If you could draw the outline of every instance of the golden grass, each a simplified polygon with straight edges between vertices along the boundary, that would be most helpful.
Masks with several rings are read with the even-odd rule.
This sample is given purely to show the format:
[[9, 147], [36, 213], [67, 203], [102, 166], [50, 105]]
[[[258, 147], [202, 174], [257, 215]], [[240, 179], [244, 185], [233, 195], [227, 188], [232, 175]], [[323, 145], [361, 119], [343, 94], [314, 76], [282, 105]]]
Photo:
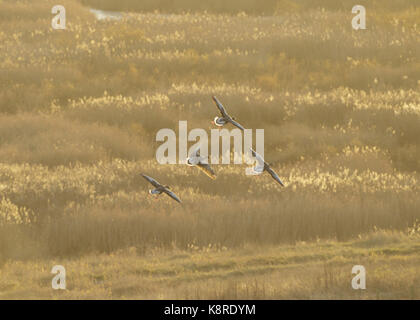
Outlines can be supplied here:
[[[289, 13], [303, 12], [311, 9], [322, 8], [329, 10], [345, 10], [350, 11], [355, 4], [350, 0], [266, 0], [262, 2], [255, 0], [233, 0], [228, 2], [221, 0], [212, 0], [204, 3], [192, 0], [179, 0], [175, 3], [170, 0], [159, 0], [161, 1], [145, 0], [140, 2], [135, 0], [121, 0], [117, 2], [110, 0], [81, 0], [82, 3], [95, 8], [99, 8], [105, 10], [128, 11], [144, 11], [175, 12], [179, 13], [199, 11], [206, 11], [220, 13], [236, 13], [258, 14]], [[396, 1], [388, 0], [361, 0], [357, 3], [376, 10], [397, 11], [409, 8], [415, 8], [418, 4], [413, 0], [400, 0]]]
[[[88, 255], [78, 259], [61, 258], [39, 259], [29, 262], [7, 262], [0, 271], [0, 299], [165, 299], [420, 299], [419, 253], [420, 245], [418, 234], [410, 236], [399, 233], [378, 231], [369, 235], [350, 242], [320, 241], [312, 243], [301, 242], [291, 246], [266, 246], [262, 251], [260, 246], [249, 245], [241, 249], [230, 250], [224, 247], [210, 246], [203, 247], [191, 246], [185, 250], [163, 251], [158, 249], [145, 251], [140, 247], [132, 247], [109, 254], [100, 254]], [[51, 290], [51, 267], [58, 264], [66, 268], [67, 290]], [[355, 290], [351, 288], [352, 268], [356, 264], [365, 266], [366, 272], [366, 290]]]
[[[119, 21], [97, 21], [81, 2], [67, 0], [60, 3], [67, 8], [67, 30], [51, 30], [51, 7], [56, 3], [49, 1], [0, 1], [0, 297], [136, 298], [419, 298], [409, 281], [418, 281], [416, 252], [419, 242], [406, 235], [420, 219], [419, 175], [420, 165], [420, 33], [418, 0], [368, 1], [368, 30], [352, 31], [350, 1], [302, 1], [284, 0], [260, 2], [215, 1], [205, 6], [202, 2], [183, 0], [176, 9], [164, 1], [157, 8], [154, 1], [101, 1], [101, 8], [130, 11]], [[265, 155], [287, 186], [281, 190], [269, 176], [246, 177], [245, 166], [214, 166], [218, 177], [214, 182], [194, 168], [178, 165], [161, 166], [154, 159], [157, 130], [168, 127], [177, 131], [179, 120], [187, 120], [189, 129], [208, 128], [217, 111], [210, 97], [216, 95], [246, 128], [265, 128]], [[371, 280], [375, 289], [363, 295], [349, 290], [348, 267], [360, 254], [375, 272]], [[57, 297], [45, 285], [49, 280], [50, 264], [59, 260], [71, 264], [73, 288]], [[144, 172], [171, 186], [184, 202], [180, 206], [164, 195], [157, 200], [147, 194], [149, 186], [139, 174]], [[131, 266], [146, 263], [167, 275], [168, 284], [130, 272]], [[184, 266], [198, 255], [192, 248], [202, 248], [214, 247], [197, 268]], [[104, 264], [97, 286], [86, 266], [96, 268], [95, 259]], [[32, 267], [36, 270], [27, 275], [30, 287], [20, 287], [16, 277]], [[375, 257], [378, 242], [389, 250]], [[144, 289], [128, 283], [133, 280], [146, 282]], [[251, 260], [259, 261], [255, 270], [245, 265]], [[404, 271], [380, 278], [393, 268]], [[311, 257], [316, 251], [315, 265], [305, 264]], [[87, 0], [82, 3], [99, 7], [99, 2]], [[341, 262], [331, 256], [335, 249]], [[197, 271], [197, 280], [187, 270]], [[270, 256], [276, 261], [270, 268]], [[370, 237], [366, 242], [355, 238]], [[287, 267], [277, 270], [284, 261]], [[294, 248], [304, 253], [293, 253]]]

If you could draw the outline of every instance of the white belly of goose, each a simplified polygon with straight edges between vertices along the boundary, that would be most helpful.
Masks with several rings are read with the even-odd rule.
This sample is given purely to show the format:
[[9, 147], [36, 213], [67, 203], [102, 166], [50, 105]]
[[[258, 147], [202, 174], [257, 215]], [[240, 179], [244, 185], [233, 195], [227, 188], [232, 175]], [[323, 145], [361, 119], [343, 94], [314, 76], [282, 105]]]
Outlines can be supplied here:
[[215, 117], [214, 120], [215, 125], [220, 126], [222, 126], [226, 124], [228, 122], [223, 118], [219, 117]]
[[161, 194], [162, 192], [162, 191], [155, 189], [151, 189], [150, 191], [149, 189], [149, 194]]

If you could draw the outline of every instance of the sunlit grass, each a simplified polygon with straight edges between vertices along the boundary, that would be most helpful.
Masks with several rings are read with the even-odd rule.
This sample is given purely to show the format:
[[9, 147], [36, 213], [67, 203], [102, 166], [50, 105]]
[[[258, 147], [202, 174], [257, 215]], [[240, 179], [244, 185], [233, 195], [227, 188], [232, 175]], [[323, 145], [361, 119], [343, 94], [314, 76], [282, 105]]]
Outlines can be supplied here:
[[[189, 0], [177, 1], [177, 9], [168, 1], [140, 1], [81, 1], [96, 8], [127, 11], [121, 20], [98, 21], [79, 1], [62, 0], [67, 10], [67, 30], [51, 29], [51, 8], [55, 1], [4, 1], [0, 1], [0, 297], [101, 298], [418, 298], [418, 224], [420, 220], [420, 62], [418, 53], [420, 46], [419, 10], [416, 1], [368, 1], [368, 30], [355, 31], [351, 27], [351, 0], [308, 1], [214, 1], [210, 4]], [[210, 98], [215, 94], [246, 128], [265, 129], [265, 156], [287, 186], [281, 189], [267, 173], [259, 177], [245, 175], [245, 166], [215, 165], [217, 180], [211, 180], [198, 170], [184, 165], [159, 165], [154, 158], [158, 144], [154, 139], [159, 128], [178, 130], [178, 120], [188, 120], [188, 128], [212, 129], [210, 121], [219, 113]], [[349, 281], [351, 266], [360, 262], [370, 267], [372, 290], [363, 295], [351, 291]], [[51, 265], [62, 261], [69, 265], [70, 290], [59, 296], [49, 290]], [[170, 186], [183, 202], [181, 206], [163, 194], [158, 198], [148, 195], [149, 186], [139, 173], [145, 173]], [[25, 274], [30, 287], [22, 288], [19, 275]], [[145, 286], [131, 285], [140, 280]]]
[[[163, 251], [157, 248], [148, 250], [142, 247], [132, 247], [109, 254], [87, 255], [80, 259], [55, 258], [51, 259], [38, 259], [32, 263], [18, 262], [7, 262], [0, 271], [0, 298], [18, 299], [22, 297], [32, 299], [177, 299], [403, 299], [419, 299], [419, 287], [418, 259], [419, 241], [418, 235], [409, 236], [403, 233], [378, 231], [367, 236], [351, 242], [319, 241], [311, 243], [300, 242], [292, 246], [266, 246], [263, 251], [257, 246], [250, 245], [240, 249], [232, 250], [216, 245], [201, 246], [191, 245], [184, 250]], [[52, 266], [58, 264], [65, 266], [67, 277], [67, 291], [55, 291], [50, 288]], [[363, 265], [367, 271], [367, 279], [366, 290], [355, 290], [351, 288], [352, 268], [355, 264]]]

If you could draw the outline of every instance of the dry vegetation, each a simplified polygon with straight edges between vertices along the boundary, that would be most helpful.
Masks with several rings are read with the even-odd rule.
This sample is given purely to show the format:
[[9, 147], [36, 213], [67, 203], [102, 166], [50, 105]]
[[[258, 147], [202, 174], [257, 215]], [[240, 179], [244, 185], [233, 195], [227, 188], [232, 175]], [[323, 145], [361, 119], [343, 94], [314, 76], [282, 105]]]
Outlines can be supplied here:
[[[420, 294], [419, 267], [419, 236], [388, 232], [379, 232], [350, 242], [321, 241], [312, 243], [298, 243], [292, 246], [265, 246], [263, 251], [260, 246], [249, 245], [233, 250], [209, 246], [201, 248], [191, 246], [186, 250], [165, 250], [153, 249], [146, 253], [137, 247], [131, 247], [108, 254], [89, 254], [80, 259], [57, 258], [38, 260], [28, 263], [18, 261], [5, 265], [0, 271], [0, 297], [41, 299], [228, 299], [418, 299]], [[64, 291], [51, 291], [51, 265], [62, 264], [66, 266], [68, 289]], [[367, 290], [352, 290], [350, 283], [352, 266], [356, 263], [364, 265], [367, 271]]]
[[[78, 1], [60, 1], [67, 8], [67, 30], [51, 30], [51, 1], [4, 1], [0, 2], [0, 298], [124, 298], [419, 298], [420, 206], [419, 188], [420, 150], [420, 9], [416, 0], [358, 1], [368, 8], [368, 30], [354, 31], [351, 27], [353, 1], [261, 1], [214, 1], [205, 6], [203, 1], [169, 1], [160, 1], [161, 7], [155, 7], [155, 1], [104, 1], [84, 0], [82, 4], [104, 9], [132, 11], [118, 21], [99, 21]], [[247, 128], [265, 128], [265, 155], [287, 185], [280, 190], [268, 176], [246, 177], [243, 166], [216, 166], [218, 178], [214, 181], [185, 165], [160, 165], [154, 160], [156, 132], [163, 127], [177, 130], [178, 120], [188, 120], [189, 128], [210, 128], [210, 120], [218, 113], [210, 98], [214, 93]], [[171, 186], [184, 202], [181, 207], [163, 195], [158, 201], [147, 195], [148, 185], [138, 174], [144, 172]], [[56, 263], [67, 266], [69, 290], [62, 294], [50, 290], [50, 268]], [[351, 266], [365, 263], [369, 273], [368, 288], [364, 294], [350, 289]]]

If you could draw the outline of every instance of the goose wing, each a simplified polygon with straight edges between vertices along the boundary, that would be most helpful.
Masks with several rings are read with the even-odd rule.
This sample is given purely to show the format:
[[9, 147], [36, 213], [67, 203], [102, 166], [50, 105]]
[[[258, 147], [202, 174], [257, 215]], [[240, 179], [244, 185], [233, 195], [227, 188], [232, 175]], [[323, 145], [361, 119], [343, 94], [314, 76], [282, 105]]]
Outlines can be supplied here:
[[145, 179], [155, 187], [157, 188], [161, 186], [161, 184], [154, 179], [144, 174], [141, 174]]
[[200, 146], [198, 146], [189, 154], [189, 158], [200, 158]]
[[230, 118], [226, 111], [226, 109], [224, 107], [220, 102], [214, 95], [212, 98], [219, 110], [224, 118]]
[[277, 181], [283, 188], [284, 186], [284, 184], [283, 183], [279, 177], [274, 170], [269, 167], [266, 167], [266, 171], [271, 175], [273, 179]]
[[202, 163], [198, 163], [197, 166], [197, 168], [201, 170], [203, 172], [209, 177], [214, 180], [216, 177], [214, 170], [211, 168], [209, 164]]
[[243, 131], [245, 130], [245, 128], [237, 122], [231, 118], [229, 118], [229, 121], [230, 123], [238, 128]]
[[179, 198], [175, 193], [171, 191], [166, 188], [163, 191], [163, 192], [176, 201], [180, 203], [182, 203], [182, 202]]
[[251, 148], [250, 149], [252, 153], [252, 156], [256, 158], [258, 163], [257, 166], [260, 167], [265, 167], [266, 163], [264, 159], [263, 159], [261, 155], [260, 155], [255, 151]]

